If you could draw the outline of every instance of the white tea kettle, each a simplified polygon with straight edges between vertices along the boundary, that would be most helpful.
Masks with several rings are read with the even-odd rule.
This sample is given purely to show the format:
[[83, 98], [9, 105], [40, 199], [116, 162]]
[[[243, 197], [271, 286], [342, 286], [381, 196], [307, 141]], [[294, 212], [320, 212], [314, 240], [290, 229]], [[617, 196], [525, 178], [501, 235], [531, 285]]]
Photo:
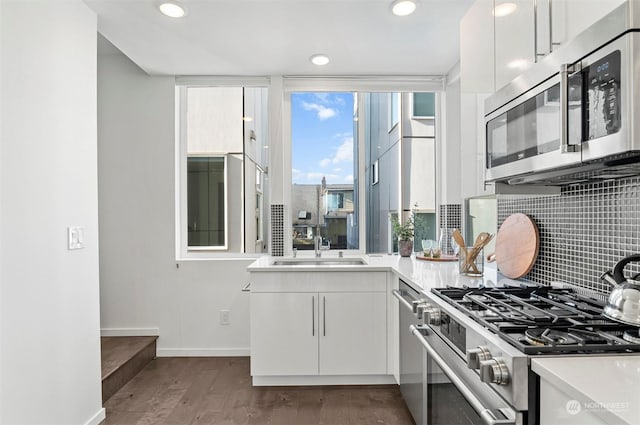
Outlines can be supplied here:
[[640, 326], [640, 280], [639, 282], [640, 274], [636, 275], [631, 279], [626, 279], [623, 273], [624, 267], [631, 262], [640, 261], [640, 254], [636, 254], [624, 258], [614, 265], [613, 271], [606, 271], [600, 278], [612, 285], [613, 288], [609, 296], [608, 302], [603, 311], [605, 316], [614, 320], [627, 324], [636, 326]]

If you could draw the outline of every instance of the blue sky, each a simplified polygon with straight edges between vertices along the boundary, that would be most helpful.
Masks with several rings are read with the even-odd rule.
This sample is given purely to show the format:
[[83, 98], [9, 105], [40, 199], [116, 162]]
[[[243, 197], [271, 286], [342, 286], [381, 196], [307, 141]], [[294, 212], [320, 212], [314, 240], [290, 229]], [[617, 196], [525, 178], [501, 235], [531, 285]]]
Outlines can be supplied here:
[[353, 183], [353, 109], [354, 97], [353, 93], [292, 93], [291, 98], [292, 145], [292, 171], [293, 183], [304, 184], [320, 184], [322, 176], [326, 176], [327, 184]]

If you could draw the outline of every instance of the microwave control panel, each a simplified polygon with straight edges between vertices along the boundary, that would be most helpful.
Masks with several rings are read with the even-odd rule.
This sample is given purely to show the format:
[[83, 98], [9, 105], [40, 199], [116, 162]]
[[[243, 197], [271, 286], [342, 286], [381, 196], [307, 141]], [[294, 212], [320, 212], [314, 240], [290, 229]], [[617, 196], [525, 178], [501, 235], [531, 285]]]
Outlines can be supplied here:
[[582, 109], [584, 114], [583, 121], [584, 125], [583, 132], [584, 140], [590, 140], [613, 134], [619, 131], [621, 127], [620, 103], [621, 99], [621, 52], [617, 50], [585, 68], [582, 74], [585, 93], [583, 100], [586, 104]]

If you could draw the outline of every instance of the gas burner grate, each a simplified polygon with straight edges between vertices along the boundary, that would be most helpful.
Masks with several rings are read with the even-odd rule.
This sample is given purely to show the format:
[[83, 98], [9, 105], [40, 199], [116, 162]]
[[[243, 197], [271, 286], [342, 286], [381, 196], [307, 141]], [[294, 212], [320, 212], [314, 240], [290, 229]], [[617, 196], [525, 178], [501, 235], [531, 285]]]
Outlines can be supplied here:
[[582, 353], [640, 351], [640, 336], [637, 329], [610, 320], [601, 315], [604, 304], [602, 300], [578, 293], [569, 288], [557, 288], [546, 286], [534, 287], [480, 288], [438, 288], [431, 290], [457, 309], [463, 312], [485, 327], [491, 330], [526, 354], [561, 353]]

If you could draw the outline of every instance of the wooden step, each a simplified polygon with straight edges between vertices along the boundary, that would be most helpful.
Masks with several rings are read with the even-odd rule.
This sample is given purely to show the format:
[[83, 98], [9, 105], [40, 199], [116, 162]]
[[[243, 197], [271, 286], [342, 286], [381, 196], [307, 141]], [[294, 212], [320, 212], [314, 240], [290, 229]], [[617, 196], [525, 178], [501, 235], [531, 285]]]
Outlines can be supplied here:
[[102, 378], [102, 399], [103, 403], [107, 400], [137, 374], [152, 360], [156, 357], [156, 344], [157, 336], [134, 336], [130, 337], [101, 337], [101, 356]]

